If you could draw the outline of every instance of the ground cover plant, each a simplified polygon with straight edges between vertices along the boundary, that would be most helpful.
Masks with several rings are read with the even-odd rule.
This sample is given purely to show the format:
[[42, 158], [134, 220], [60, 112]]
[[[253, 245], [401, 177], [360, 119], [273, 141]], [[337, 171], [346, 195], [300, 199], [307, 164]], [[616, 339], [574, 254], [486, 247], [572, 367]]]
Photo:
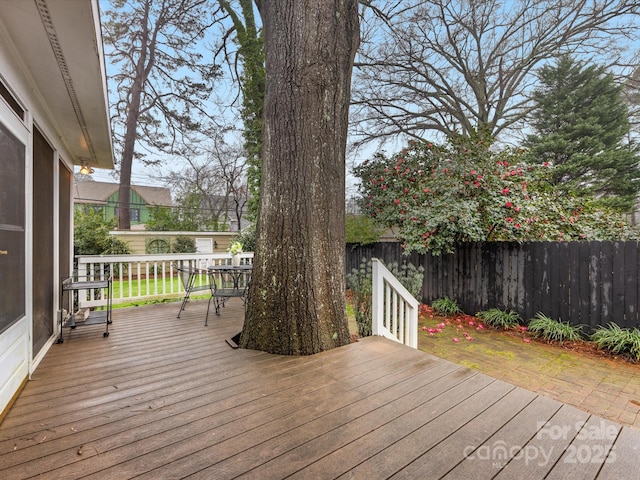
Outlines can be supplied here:
[[640, 332], [637, 328], [629, 329], [620, 328], [616, 323], [610, 323], [607, 327], [600, 326], [591, 336], [591, 341], [595, 343], [599, 349], [608, 351], [615, 355], [622, 355], [636, 361], [640, 361]]
[[476, 316], [486, 324], [494, 328], [504, 330], [515, 327], [520, 324], [521, 319], [518, 313], [512, 310], [507, 311], [496, 308], [493, 308], [488, 310], [476, 313]]
[[447, 296], [437, 299], [431, 302], [431, 306], [435, 312], [445, 315], [454, 315], [462, 312], [459, 306], [456, 301], [452, 299]]
[[528, 330], [532, 335], [550, 342], [558, 342], [558, 343], [578, 341], [582, 339], [582, 327], [569, 325], [569, 322], [563, 322], [551, 318], [539, 312], [534, 318], [529, 321]]

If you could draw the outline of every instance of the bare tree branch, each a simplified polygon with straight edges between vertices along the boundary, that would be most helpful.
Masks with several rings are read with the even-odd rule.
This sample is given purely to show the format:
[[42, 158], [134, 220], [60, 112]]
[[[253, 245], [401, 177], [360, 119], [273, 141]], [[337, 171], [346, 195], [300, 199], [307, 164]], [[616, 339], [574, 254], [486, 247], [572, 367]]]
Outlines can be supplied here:
[[640, 4], [634, 0], [583, 0], [575, 1], [525, 0], [517, 2], [450, 0], [415, 0], [398, 3], [396, 11], [386, 10], [383, 20], [378, 14], [365, 16], [363, 39], [354, 74], [351, 124], [359, 143], [401, 135], [420, 138], [429, 133], [451, 136], [455, 133], [469, 134], [481, 126], [488, 126], [494, 135], [512, 133], [530, 111], [529, 93], [536, 80], [535, 70], [562, 53], [572, 53], [629, 73], [628, 38], [633, 38], [640, 12]]

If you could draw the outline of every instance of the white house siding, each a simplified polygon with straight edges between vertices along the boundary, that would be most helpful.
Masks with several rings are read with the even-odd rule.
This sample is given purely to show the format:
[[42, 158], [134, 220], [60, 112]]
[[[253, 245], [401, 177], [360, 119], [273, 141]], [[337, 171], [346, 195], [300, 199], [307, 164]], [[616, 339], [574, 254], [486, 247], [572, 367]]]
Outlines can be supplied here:
[[[17, 253], [2, 246], [16, 226], [3, 223], [3, 209], [8, 210], [15, 199], [7, 197], [7, 192], [0, 191], [0, 269], [4, 272], [0, 277], [0, 420], [23, 385], [55, 341], [58, 330], [57, 317], [60, 276], [71, 269], [72, 193], [68, 177], [74, 166], [89, 160], [96, 166], [113, 168], [113, 160], [107, 110], [106, 93], [97, 0], [1, 0], [0, 5], [0, 81], [25, 112], [21, 119], [0, 96], [0, 125], [23, 145], [25, 154], [24, 171], [15, 176], [24, 180], [24, 254], [20, 254], [21, 275], [15, 275], [16, 268], [8, 269], [8, 257]], [[7, 284], [22, 276], [19, 287], [24, 293], [23, 313], [14, 318], [2, 306], [9, 304]], [[52, 149], [46, 149], [47, 174], [34, 170], [33, 146], [36, 129]], [[34, 338], [34, 298], [45, 297], [46, 310], [38, 322], [44, 322], [46, 338]], [[42, 238], [34, 238], [34, 218], [44, 214], [53, 218], [46, 230], [46, 249], [38, 248]], [[47, 185], [52, 198], [35, 203], [33, 185], [36, 178]], [[47, 262], [47, 278], [34, 278], [34, 273], [39, 271], [40, 262]], [[61, 171], [64, 177], [62, 184], [70, 186], [64, 192], [59, 189]], [[66, 211], [60, 211], [61, 198]], [[66, 250], [60, 255], [61, 244]]]

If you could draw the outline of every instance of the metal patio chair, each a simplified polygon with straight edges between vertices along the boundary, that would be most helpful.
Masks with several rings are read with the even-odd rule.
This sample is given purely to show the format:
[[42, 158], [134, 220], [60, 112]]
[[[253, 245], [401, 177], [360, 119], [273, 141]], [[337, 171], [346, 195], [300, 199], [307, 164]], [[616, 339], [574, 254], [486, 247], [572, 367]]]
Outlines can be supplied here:
[[180, 309], [176, 318], [180, 318], [181, 313], [185, 308], [190, 297], [193, 292], [204, 291], [209, 291], [210, 289], [208, 282], [204, 284], [197, 284], [197, 280], [203, 277], [209, 280], [209, 275], [207, 270], [193, 267], [187, 264], [185, 265], [173, 264], [174, 269], [178, 272], [179, 277], [182, 283], [184, 290], [184, 295]]

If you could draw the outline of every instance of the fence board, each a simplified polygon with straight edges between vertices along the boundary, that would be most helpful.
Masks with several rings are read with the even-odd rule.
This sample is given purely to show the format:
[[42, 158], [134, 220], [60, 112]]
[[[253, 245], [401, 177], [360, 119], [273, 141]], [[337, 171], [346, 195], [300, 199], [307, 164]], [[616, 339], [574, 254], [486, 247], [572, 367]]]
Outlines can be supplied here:
[[575, 270], [579, 287], [576, 295], [572, 297], [572, 302], [578, 304], [577, 309], [577, 317], [573, 323], [591, 326], [590, 291], [590, 283], [589, 279], [590, 271], [590, 262], [589, 243], [585, 242], [580, 242], [577, 249], [578, 253], [578, 268]]
[[580, 268], [580, 248], [572, 248], [568, 245], [567, 251], [568, 261], [567, 271], [568, 269], [568, 293], [569, 297], [567, 303], [567, 309], [571, 313], [563, 314], [565, 321], [572, 317], [576, 319], [576, 321], [580, 322], [580, 288], [581, 269]]
[[486, 289], [483, 286], [483, 272], [484, 268], [482, 262], [482, 251], [479, 243], [474, 243], [472, 246], [472, 256], [475, 267], [475, 274], [474, 281], [471, 287], [475, 293], [475, 303], [471, 312], [476, 313], [482, 310], [483, 306], [488, 304], [488, 297]]
[[625, 250], [623, 242], [612, 242], [613, 253], [612, 258], [612, 276], [611, 299], [611, 304], [612, 319], [620, 319], [621, 323], [620, 326], [626, 327], [624, 290], [625, 290], [624, 280]]
[[548, 293], [545, 287], [546, 277], [547, 274], [544, 256], [546, 253], [541, 242], [536, 242], [531, 244], [532, 255], [533, 279], [533, 288], [532, 292], [533, 296], [533, 308], [534, 312], [530, 315], [525, 315], [525, 318], [529, 318], [539, 312], [544, 310], [548, 312], [547, 307]]
[[558, 317], [566, 322], [571, 317], [570, 306], [571, 293], [570, 288], [570, 277], [571, 271], [570, 264], [569, 243], [563, 242], [555, 245], [557, 245], [558, 262], [552, 262], [557, 264], [557, 272], [559, 280], [558, 297], [558, 302], [559, 308]]
[[624, 292], [623, 296], [624, 306], [625, 323], [629, 326], [635, 326], [638, 321], [637, 312], [638, 292], [637, 257], [638, 245], [636, 241], [628, 241], [624, 243], [624, 254], [625, 258], [624, 267]]
[[559, 244], [554, 242], [555, 243], [543, 243], [546, 253], [545, 257], [546, 261], [546, 269], [548, 272], [547, 278], [548, 298], [546, 309], [549, 313], [547, 314], [552, 318], [560, 318], [560, 310], [559, 306], [560, 302], [560, 297], [559, 292], [562, 282], [559, 265], [561, 260], [559, 257]]
[[602, 311], [601, 306], [602, 291], [600, 283], [601, 279], [601, 264], [600, 260], [601, 246], [601, 242], [595, 241], [589, 244], [590, 255], [589, 268], [590, 307], [590, 321], [589, 325], [591, 329], [595, 329], [599, 325], [605, 324], [602, 321]]
[[521, 316], [527, 315], [531, 312], [535, 312], [533, 291], [534, 287], [533, 262], [533, 254], [529, 244], [525, 244], [522, 249], [524, 261], [523, 268], [524, 284], [525, 292], [523, 293], [524, 297], [524, 305], [522, 309], [511, 308], [514, 310], [518, 311]]
[[601, 243], [600, 260], [601, 265], [600, 276], [601, 298], [601, 321], [605, 324], [611, 323], [613, 319], [612, 302], [613, 298], [612, 294], [613, 278], [613, 247], [612, 242], [605, 241]]

